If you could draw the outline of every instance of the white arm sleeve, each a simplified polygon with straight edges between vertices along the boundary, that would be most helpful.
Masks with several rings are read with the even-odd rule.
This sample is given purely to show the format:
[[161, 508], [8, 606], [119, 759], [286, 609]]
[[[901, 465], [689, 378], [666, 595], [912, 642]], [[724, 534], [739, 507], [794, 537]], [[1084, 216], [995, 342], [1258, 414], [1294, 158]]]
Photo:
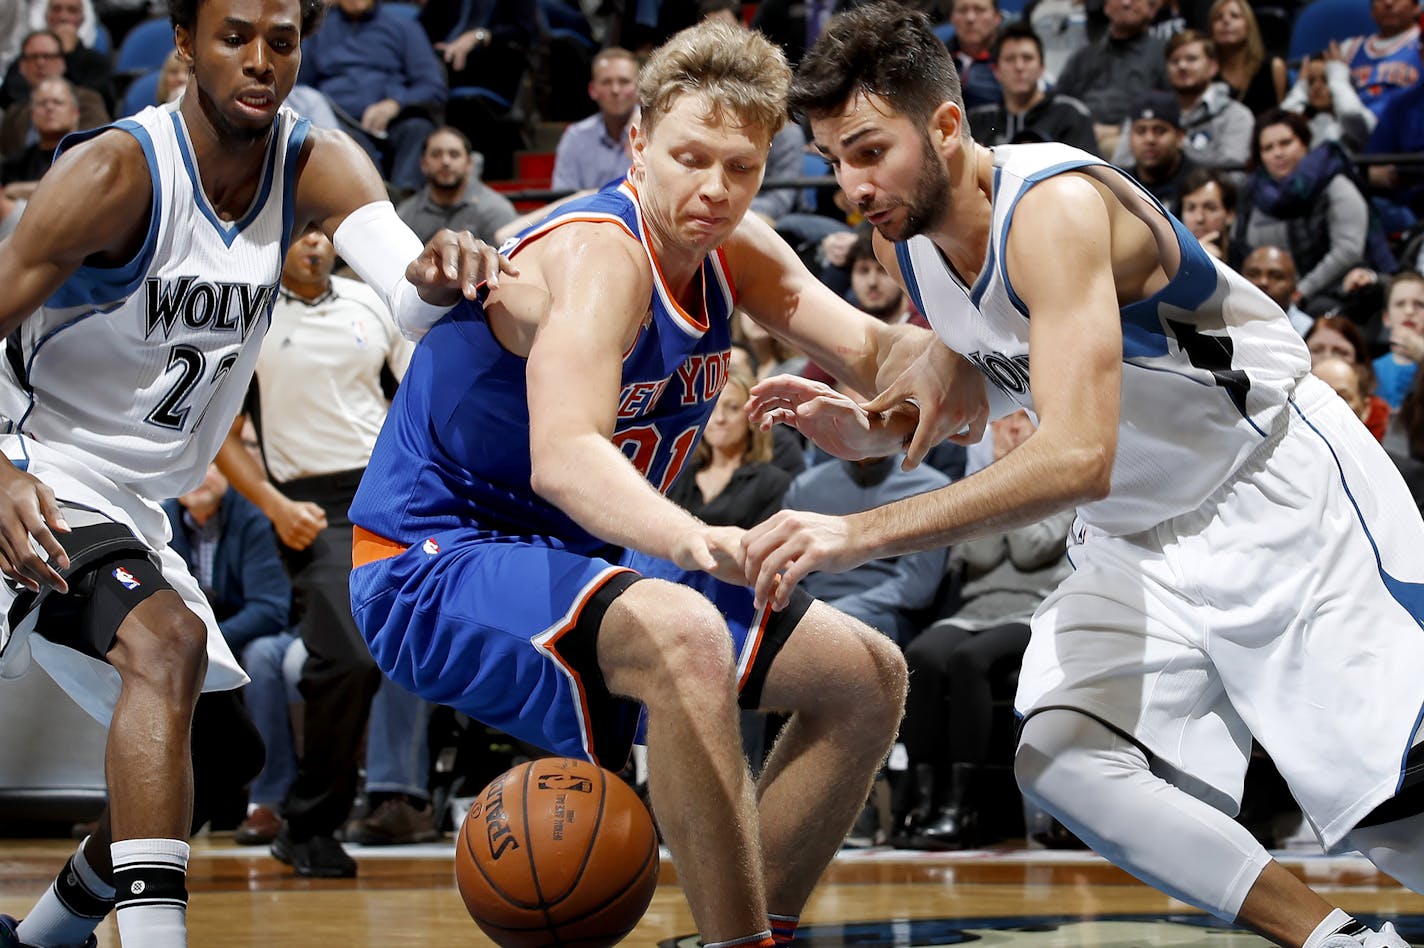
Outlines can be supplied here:
[[404, 336], [416, 341], [448, 311], [448, 307], [426, 303], [405, 276], [406, 266], [422, 253], [423, 246], [417, 237], [397, 215], [390, 201], [377, 201], [365, 205], [350, 213], [336, 230], [333, 240], [337, 253], [351, 266], [364, 282], [378, 293], [389, 309], [396, 324]]

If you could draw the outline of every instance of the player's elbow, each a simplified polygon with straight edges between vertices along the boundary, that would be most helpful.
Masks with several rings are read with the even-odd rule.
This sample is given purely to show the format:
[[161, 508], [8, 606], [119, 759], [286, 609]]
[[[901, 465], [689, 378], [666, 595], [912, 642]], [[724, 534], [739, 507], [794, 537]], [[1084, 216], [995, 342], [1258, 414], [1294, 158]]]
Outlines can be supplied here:
[[561, 462], [557, 452], [541, 451], [531, 446], [531, 464], [530, 487], [540, 497], [551, 504], [562, 509], [572, 487], [571, 479], [566, 475], [570, 469], [568, 465]]
[[1113, 460], [1111, 451], [1104, 445], [1082, 445], [1064, 454], [1063, 482], [1070, 487], [1075, 505], [1104, 499], [1111, 493]]

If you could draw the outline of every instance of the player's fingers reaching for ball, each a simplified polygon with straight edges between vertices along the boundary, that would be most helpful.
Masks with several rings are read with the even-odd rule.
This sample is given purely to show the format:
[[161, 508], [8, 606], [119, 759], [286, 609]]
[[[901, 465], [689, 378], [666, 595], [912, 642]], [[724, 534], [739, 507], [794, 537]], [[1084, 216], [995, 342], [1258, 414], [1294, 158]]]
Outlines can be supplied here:
[[754, 586], [756, 604], [760, 606], [769, 603], [775, 611], [786, 606], [795, 587], [806, 575], [817, 570], [842, 571], [858, 562], [851, 548], [848, 526], [843, 518], [785, 509], [747, 532], [742, 541], [746, 579]]

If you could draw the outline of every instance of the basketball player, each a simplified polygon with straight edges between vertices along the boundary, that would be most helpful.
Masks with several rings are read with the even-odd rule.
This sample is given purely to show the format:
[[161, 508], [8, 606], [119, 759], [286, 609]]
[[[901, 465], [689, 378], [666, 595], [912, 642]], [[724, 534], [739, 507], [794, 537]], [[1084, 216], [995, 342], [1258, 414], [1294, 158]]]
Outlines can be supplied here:
[[[762, 946], [789, 941], [801, 908], [856, 817], [896, 730], [905, 691], [904, 659], [888, 638], [801, 593], [777, 614], [755, 609], [739, 560], [740, 528], [706, 526], [663, 496], [702, 433], [726, 378], [733, 304], [843, 378], [865, 385], [888, 385], [933, 337], [913, 326], [890, 326], [855, 310], [819, 283], [766, 224], [746, 211], [761, 182], [772, 137], [783, 123], [790, 72], [781, 53], [761, 35], [710, 21], [680, 33], [652, 56], [640, 76], [641, 119], [632, 132], [632, 169], [626, 179], [566, 206], [504, 247], [522, 272], [476, 303], [461, 303], [418, 345], [351, 507], [356, 537], [352, 609], [380, 668], [400, 686], [553, 752], [622, 768], [645, 709], [652, 800], [704, 944]], [[755, 787], [740, 749], [737, 692], [742, 706], [790, 712], [791, 718]]]
[[301, 37], [315, 26], [323, 5], [317, 0], [172, 0], [176, 45], [194, 77], [182, 101], [69, 140], [36, 191], [16, 232], [0, 245], [0, 334], [8, 336], [0, 404], [6, 427], [0, 464], [0, 569], [13, 582], [0, 592], [0, 678], [21, 675], [33, 656], [92, 716], [111, 725], [105, 766], [111, 798], [109, 813], [22, 923], [0, 918], [0, 943], [39, 946], [91, 944], [94, 925], [115, 905], [124, 944], [160, 948], [185, 944], [187, 836], [192, 801], [188, 727], [199, 691], [233, 689], [244, 682], [196, 582], [166, 544], [168, 532], [159, 502], [197, 485], [242, 401], [271, 311], [287, 242], [311, 221], [332, 234], [347, 260], [383, 293], [408, 332], [418, 333], [490, 269], [494, 252], [445, 233], [424, 249], [396, 217], [379, 178], [362, 151], [341, 134], [319, 132], [281, 106], [298, 72]]
[[[953, 65], [922, 15], [879, 3], [839, 16], [801, 66], [792, 95], [849, 199], [876, 225], [878, 252], [944, 341], [943, 378], [978, 374], [993, 415], [1021, 406], [1037, 413], [1038, 429], [1018, 449], [980, 473], [937, 491], [841, 519], [783, 511], [745, 537], [746, 564], [759, 600], [784, 609], [803, 575], [1015, 528], [1074, 505], [1079, 512], [1068, 550], [1075, 571], [1036, 613], [1016, 700], [1024, 722], [1015, 768], [1021, 787], [1100, 853], [1177, 898], [1292, 946], [1404, 945], [1390, 926], [1375, 934], [1330, 905], [1276, 863], [1233, 819], [1253, 734], [1272, 755], [1327, 850], [1359, 850], [1410, 888], [1424, 892], [1424, 817], [1419, 816], [1424, 760], [1417, 745], [1424, 668], [1424, 526], [1389, 459], [1341, 399], [1310, 374], [1309, 354], [1278, 306], [1212, 257], [1132, 179], [1089, 154], [1057, 144], [979, 148], [969, 136]], [[752, 411], [796, 423], [828, 448], [853, 455], [868, 445], [826, 430], [831, 417], [847, 432], [862, 408], [793, 380], [764, 384]], [[873, 411], [901, 398], [899, 383], [865, 407]], [[821, 415], [803, 424], [799, 411], [815, 401]]]

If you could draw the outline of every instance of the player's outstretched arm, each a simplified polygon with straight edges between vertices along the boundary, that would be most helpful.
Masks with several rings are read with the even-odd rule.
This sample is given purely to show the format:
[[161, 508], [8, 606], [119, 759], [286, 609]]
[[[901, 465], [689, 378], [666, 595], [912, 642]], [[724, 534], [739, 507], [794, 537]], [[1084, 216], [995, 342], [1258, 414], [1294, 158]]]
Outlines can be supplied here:
[[[637, 335], [651, 298], [651, 273], [645, 252], [635, 240], [608, 224], [564, 224], [520, 255], [524, 273], [519, 282], [536, 281], [548, 289], [547, 310], [538, 321], [526, 363], [533, 489], [588, 531], [607, 541], [740, 582], [740, 529], [709, 527], [664, 497], [612, 440], [620, 398], [623, 355]], [[497, 322], [503, 295], [517, 284], [507, 281], [503, 289], [492, 292], [486, 307]]]
[[402, 333], [416, 339], [462, 297], [474, 299], [481, 283], [497, 284], [500, 272], [517, 274], [518, 268], [488, 245], [466, 232], [440, 231], [425, 246], [396, 214], [384, 184], [366, 153], [342, 132], [313, 129], [304, 148], [297, 187], [297, 221], [315, 223], [332, 239], [339, 254], [385, 301]]
[[[885, 432], [884, 443], [897, 451], [909, 433], [906, 467], [914, 467], [935, 444], [963, 431], [981, 431], [987, 417], [983, 378], [977, 369], [939, 344], [931, 331], [906, 324], [890, 325], [863, 313], [832, 292], [806, 269], [792, 249], [764, 222], [749, 214], [726, 247], [739, 293], [739, 305], [771, 333], [801, 348], [836, 377], [862, 392], [881, 396], [873, 400], [868, 413], [872, 433]], [[805, 433], [814, 439], [819, 432], [808, 423]], [[802, 420], [798, 414], [783, 416], [782, 421]], [[898, 266], [890, 269], [898, 280]]]
[[[1121, 336], [1107, 198], [1080, 176], [1064, 176], [1039, 184], [1020, 201], [1008, 239], [1006, 260], [1011, 279], [1030, 312], [1030, 381], [1040, 426], [1019, 448], [981, 472], [947, 487], [840, 519], [784, 510], [751, 530], [743, 540], [748, 578], [755, 586], [757, 600], [783, 609], [795, 584], [816, 569], [843, 570], [872, 558], [920, 551], [1018, 527], [1064, 509], [1107, 496], [1116, 446], [1121, 380]], [[1075, 241], [1061, 241], [1058, 221], [1075, 220]]]

